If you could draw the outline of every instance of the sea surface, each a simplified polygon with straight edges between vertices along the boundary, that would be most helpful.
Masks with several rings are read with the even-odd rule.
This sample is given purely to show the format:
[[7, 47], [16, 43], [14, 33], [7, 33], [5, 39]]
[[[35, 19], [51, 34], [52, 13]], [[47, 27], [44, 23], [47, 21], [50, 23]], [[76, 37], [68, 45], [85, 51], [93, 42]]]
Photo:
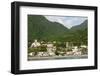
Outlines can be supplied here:
[[55, 56], [43, 57], [28, 57], [28, 61], [37, 60], [49, 60], [62, 59], [87, 59], [88, 57], [88, 55], [77, 55], [79, 56], [73, 55], [69, 55], [71, 56]]

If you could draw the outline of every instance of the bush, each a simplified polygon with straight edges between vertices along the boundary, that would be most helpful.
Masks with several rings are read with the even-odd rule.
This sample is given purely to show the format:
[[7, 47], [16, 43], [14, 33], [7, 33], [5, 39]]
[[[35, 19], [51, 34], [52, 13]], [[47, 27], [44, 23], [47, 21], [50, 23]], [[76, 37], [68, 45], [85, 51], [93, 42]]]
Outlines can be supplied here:
[[31, 52], [42, 52], [47, 51], [45, 46], [40, 46], [40, 47], [28, 48], [28, 52], [30, 53]]

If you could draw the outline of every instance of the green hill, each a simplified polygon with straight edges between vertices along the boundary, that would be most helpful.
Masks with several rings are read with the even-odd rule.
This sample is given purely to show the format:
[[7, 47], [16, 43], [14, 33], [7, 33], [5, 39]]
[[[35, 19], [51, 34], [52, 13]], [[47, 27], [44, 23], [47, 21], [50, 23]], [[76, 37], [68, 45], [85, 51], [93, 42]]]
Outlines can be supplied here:
[[27, 40], [32, 41], [35, 39], [42, 40], [47, 40], [51, 41], [54, 40], [58, 40], [58, 38], [65, 34], [65, 33], [69, 31], [69, 29], [68, 29], [61, 24], [56, 22], [52, 22], [48, 21], [45, 17], [38, 15], [29, 15], [28, 18], [28, 37], [29, 39]]
[[79, 25], [74, 26], [70, 29], [73, 30], [82, 30], [87, 28], [88, 21], [86, 19], [84, 22]]
[[38, 15], [28, 15], [28, 40], [29, 42], [33, 42], [35, 38], [36, 39], [40, 41], [42, 40], [47, 41], [54, 41], [52, 40], [61, 41], [65, 41], [78, 42], [82, 42], [87, 43], [87, 20], [82, 23], [83, 24], [77, 25], [75, 26], [70, 29], [67, 28], [61, 24], [56, 22], [51, 22], [47, 20], [44, 16]]
[[[74, 36], [74, 38], [76, 38], [74, 39], [75, 42], [75, 39], [76, 39], [77, 42], [83, 42], [83, 43], [87, 44], [87, 40], [88, 40], [88, 26], [87, 26], [88, 25], [88, 20], [86, 20], [82, 23], [80, 25], [77, 25], [73, 27], [70, 30], [73, 33]], [[73, 32], [74, 32], [74, 33]]]

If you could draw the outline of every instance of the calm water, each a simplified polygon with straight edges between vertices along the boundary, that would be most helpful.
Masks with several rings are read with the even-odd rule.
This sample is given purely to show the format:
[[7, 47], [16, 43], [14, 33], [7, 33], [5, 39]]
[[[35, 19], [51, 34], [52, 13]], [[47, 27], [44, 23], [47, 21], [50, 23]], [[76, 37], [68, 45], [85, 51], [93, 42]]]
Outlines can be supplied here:
[[84, 59], [88, 58], [88, 55], [82, 55], [78, 56], [53, 56], [49, 57], [51, 56], [47, 57], [28, 57], [29, 62], [30, 61], [35, 60], [48, 60], [61, 59]]

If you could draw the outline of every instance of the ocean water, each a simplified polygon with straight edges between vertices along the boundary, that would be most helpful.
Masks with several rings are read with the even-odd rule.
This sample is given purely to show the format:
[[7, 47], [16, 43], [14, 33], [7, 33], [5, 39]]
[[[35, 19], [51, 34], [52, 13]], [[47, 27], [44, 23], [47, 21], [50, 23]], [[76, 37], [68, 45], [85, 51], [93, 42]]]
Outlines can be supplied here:
[[55, 56], [43, 57], [28, 57], [28, 61], [39, 60], [50, 60], [63, 59], [87, 59], [88, 57], [88, 55], [82, 55], [76, 56], [78, 55], [74, 55], [70, 56]]

